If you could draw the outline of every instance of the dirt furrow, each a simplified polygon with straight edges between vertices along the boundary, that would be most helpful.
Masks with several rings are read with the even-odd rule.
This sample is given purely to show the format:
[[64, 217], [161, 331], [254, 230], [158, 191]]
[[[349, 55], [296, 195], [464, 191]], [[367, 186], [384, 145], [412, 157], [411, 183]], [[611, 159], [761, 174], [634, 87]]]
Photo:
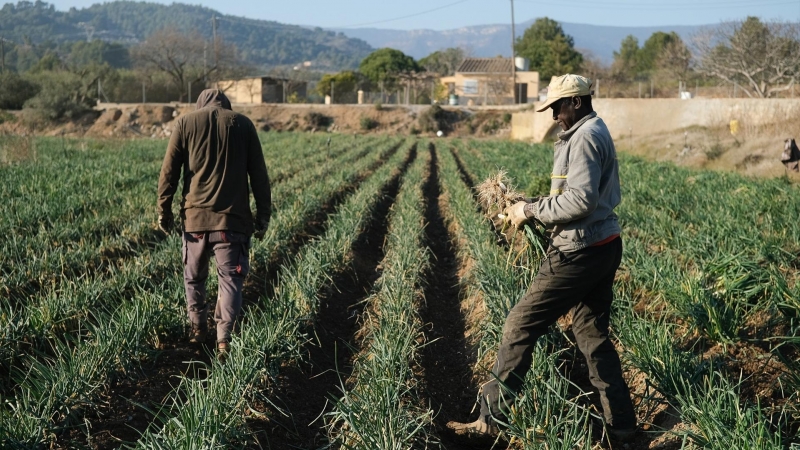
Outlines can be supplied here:
[[[179, 376], [205, 377], [206, 373], [204, 364], [209, 364], [216, 338], [215, 327], [212, 317], [215, 306], [213, 302], [214, 292], [209, 291], [209, 333], [204, 347], [188, 344], [184, 338], [163, 343], [152, 363], [145, 366], [139, 376], [119, 380], [113, 383], [97, 404], [96, 417], [90, 418], [95, 447], [102, 450], [119, 447], [119, 440], [130, 442], [138, 439], [140, 435], [154, 419], [154, 415], [141, 406], [155, 410], [159, 408], [177, 384]], [[253, 264], [244, 289], [243, 298], [243, 309], [264, 296], [270, 296], [273, 285], [277, 279], [279, 268], [298, 253], [309, 241], [325, 232], [328, 218], [361, 184], [400, 149], [401, 143], [393, 146], [377, 161], [350, 183], [333, 193], [309, 220], [290, 245], [266, 265]], [[134, 405], [129, 399], [134, 399], [138, 405]], [[73, 437], [79, 439], [80, 433]]]
[[373, 215], [364, 232], [359, 235], [351, 250], [352, 262], [349, 270], [334, 276], [328, 290], [321, 295], [319, 311], [314, 324], [314, 341], [309, 345], [306, 361], [299, 366], [288, 366], [277, 376], [275, 404], [290, 416], [284, 417], [273, 413], [269, 421], [251, 421], [250, 425], [262, 447], [267, 448], [320, 448], [328, 443], [323, 427], [325, 413], [330, 411], [331, 398], [339, 395], [339, 387], [352, 373], [351, 358], [358, 351], [354, 347], [355, 335], [359, 328], [359, 317], [364, 305], [363, 301], [370, 293], [381, 272], [380, 264], [384, 256], [384, 243], [388, 230], [388, 216], [399, 190], [401, 180], [408, 167], [415, 160], [417, 151], [414, 146], [398, 171], [384, 188], [381, 200], [373, 211]]
[[431, 144], [429, 148], [431, 159], [428, 178], [423, 188], [426, 204], [425, 211], [427, 242], [432, 254], [432, 265], [428, 274], [424, 290], [425, 306], [420, 313], [423, 322], [426, 345], [422, 351], [421, 359], [427, 400], [436, 413], [434, 421], [437, 432], [445, 449], [460, 449], [459, 445], [449, 440], [444, 426], [450, 420], [465, 420], [474, 404], [475, 398], [472, 369], [476, 361], [475, 350], [466, 340], [467, 323], [461, 309], [461, 294], [459, 284], [459, 264], [455, 246], [448, 231], [442, 209], [447, 206], [439, 184], [439, 173], [436, 148]]

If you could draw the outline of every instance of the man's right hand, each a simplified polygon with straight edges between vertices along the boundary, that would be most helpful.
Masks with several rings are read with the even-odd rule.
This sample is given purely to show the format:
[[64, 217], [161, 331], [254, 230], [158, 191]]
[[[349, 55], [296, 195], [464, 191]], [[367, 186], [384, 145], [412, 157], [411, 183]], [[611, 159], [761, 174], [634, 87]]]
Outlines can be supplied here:
[[158, 226], [161, 231], [168, 235], [171, 233], [175, 226], [174, 219], [171, 215], [159, 215], [158, 222]]
[[261, 220], [256, 220], [255, 227], [254, 237], [259, 240], [263, 239], [265, 235], [269, 225], [269, 221]]

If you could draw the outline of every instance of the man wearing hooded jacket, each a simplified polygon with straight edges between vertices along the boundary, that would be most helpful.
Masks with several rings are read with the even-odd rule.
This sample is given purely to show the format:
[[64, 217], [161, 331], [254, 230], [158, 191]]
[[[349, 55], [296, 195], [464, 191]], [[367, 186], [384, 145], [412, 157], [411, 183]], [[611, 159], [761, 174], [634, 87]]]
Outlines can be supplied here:
[[571, 310], [573, 314], [573, 331], [579, 348], [586, 358], [592, 384], [599, 392], [607, 429], [613, 438], [624, 441], [634, 438], [636, 420], [628, 388], [622, 374], [619, 357], [608, 335], [610, 309], [613, 299], [613, 282], [622, 254], [621, 230], [614, 209], [621, 201], [617, 158], [613, 141], [606, 126], [593, 110], [591, 102], [591, 80], [581, 76], [568, 74], [551, 80], [545, 102], [537, 111], [552, 109], [553, 119], [563, 128], [555, 147], [550, 196], [517, 202], [505, 210], [507, 220], [519, 228], [532, 219], [544, 224], [551, 233], [551, 244], [547, 255], [528, 290], [508, 314], [491, 377], [479, 390], [480, 415], [476, 421], [469, 423], [449, 422], [448, 426], [457, 437], [473, 440], [491, 440], [497, 432], [497, 422], [504, 421], [530, 367], [535, 343], [558, 318]]
[[[259, 139], [253, 123], [245, 116], [232, 111], [230, 102], [222, 92], [216, 89], [206, 89], [197, 97], [196, 110], [177, 119], [167, 149], [161, 171], [158, 188], [159, 227], [167, 234], [174, 228], [172, 201], [183, 171], [183, 188], [180, 214], [183, 222], [182, 244], [182, 256], [188, 316], [191, 324], [190, 343], [205, 342], [207, 331], [206, 283], [210, 256], [214, 257], [217, 268], [219, 291], [215, 313], [217, 348], [221, 356], [227, 351], [234, 324], [241, 309], [243, 282], [249, 270], [249, 252], [250, 235], [262, 238], [269, 224], [271, 209], [271, 195], [269, 179]], [[250, 209], [249, 194], [251, 188], [258, 212], [254, 218]]]

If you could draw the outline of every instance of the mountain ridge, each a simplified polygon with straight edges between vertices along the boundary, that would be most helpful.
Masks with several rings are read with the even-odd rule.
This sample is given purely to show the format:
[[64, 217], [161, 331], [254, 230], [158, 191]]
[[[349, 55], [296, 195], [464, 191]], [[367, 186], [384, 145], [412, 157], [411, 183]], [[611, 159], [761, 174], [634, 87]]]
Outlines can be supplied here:
[[[387, 47], [395, 48], [418, 59], [443, 48], [454, 47], [464, 47], [471, 56], [481, 57], [510, 56], [510, 40], [511, 28], [510, 24], [488, 24], [462, 27], [445, 30], [433, 30], [427, 29], [405, 30], [369, 28], [330, 29], [364, 41], [376, 48]], [[587, 50], [607, 64], [613, 61], [613, 51], [618, 50], [622, 39], [629, 35], [633, 35], [639, 39], [640, 45], [655, 31], [674, 31], [687, 41], [696, 31], [711, 25], [702, 25], [646, 26], [640, 27], [596, 25], [565, 22], [559, 22], [565, 33], [574, 38], [576, 49]], [[516, 24], [516, 32], [519, 37], [534, 23], [535, 18]]]
[[217, 35], [237, 46], [241, 58], [254, 65], [267, 66], [292, 65], [306, 61], [313, 61], [316, 67], [330, 69], [355, 68], [373, 49], [364, 41], [318, 27], [309, 28], [270, 21], [227, 15], [207, 7], [177, 3], [167, 4], [127, 1], [106, 2], [79, 9], [71, 8], [66, 11], [56, 10], [52, 3], [20, 1], [16, 4], [6, 2], [0, 10], [0, 29], [5, 39], [24, 45], [45, 43], [50, 40], [57, 43], [96, 38], [129, 44], [140, 42], [153, 32], [166, 27], [173, 27], [183, 30], [195, 30], [208, 39], [212, 34], [211, 18], [217, 16]]

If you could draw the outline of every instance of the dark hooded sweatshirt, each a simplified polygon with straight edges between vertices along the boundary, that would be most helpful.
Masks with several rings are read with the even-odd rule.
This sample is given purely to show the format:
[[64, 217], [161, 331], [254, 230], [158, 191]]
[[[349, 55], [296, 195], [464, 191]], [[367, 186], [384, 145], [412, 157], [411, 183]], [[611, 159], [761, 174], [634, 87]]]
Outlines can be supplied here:
[[249, 199], [248, 176], [255, 200], [259, 223], [266, 225], [270, 219], [271, 205], [271, 195], [269, 179], [259, 139], [253, 123], [245, 116], [232, 111], [230, 102], [220, 90], [206, 89], [197, 98], [196, 110], [177, 119], [167, 149], [161, 171], [158, 189], [158, 206], [159, 214], [166, 217], [172, 216], [171, 205], [183, 169], [183, 188], [181, 206], [181, 216], [184, 221], [184, 231], [191, 232], [214, 231], [233, 231], [250, 234], [255, 230]]

